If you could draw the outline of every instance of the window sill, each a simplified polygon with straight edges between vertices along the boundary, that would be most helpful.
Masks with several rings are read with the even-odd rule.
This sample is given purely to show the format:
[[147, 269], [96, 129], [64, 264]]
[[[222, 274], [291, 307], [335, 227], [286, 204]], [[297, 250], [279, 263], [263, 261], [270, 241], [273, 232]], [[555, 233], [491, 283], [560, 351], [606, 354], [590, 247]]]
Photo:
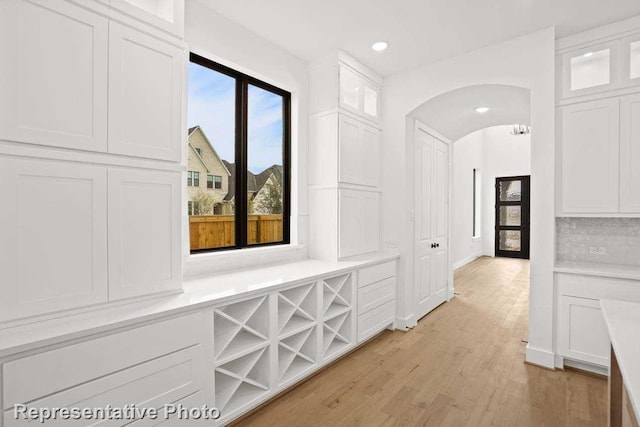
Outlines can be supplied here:
[[295, 244], [289, 244], [287, 245], [282, 245], [240, 249], [206, 253], [190, 254], [185, 257], [184, 270], [184, 279], [219, 273], [237, 270], [251, 269], [270, 264], [290, 262], [309, 258], [306, 246]]

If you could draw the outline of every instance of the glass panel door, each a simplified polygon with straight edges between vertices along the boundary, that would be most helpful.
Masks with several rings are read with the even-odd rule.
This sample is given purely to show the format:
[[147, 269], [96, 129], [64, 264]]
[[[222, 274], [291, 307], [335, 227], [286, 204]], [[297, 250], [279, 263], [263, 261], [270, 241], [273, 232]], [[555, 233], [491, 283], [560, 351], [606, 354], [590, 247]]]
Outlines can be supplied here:
[[496, 205], [495, 228], [495, 252], [496, 256], [523, 258], [529, 259], [529, 222], [530, 200], [530, 176], [519, 176], [517, 177], [504, 177], [496, 179]]

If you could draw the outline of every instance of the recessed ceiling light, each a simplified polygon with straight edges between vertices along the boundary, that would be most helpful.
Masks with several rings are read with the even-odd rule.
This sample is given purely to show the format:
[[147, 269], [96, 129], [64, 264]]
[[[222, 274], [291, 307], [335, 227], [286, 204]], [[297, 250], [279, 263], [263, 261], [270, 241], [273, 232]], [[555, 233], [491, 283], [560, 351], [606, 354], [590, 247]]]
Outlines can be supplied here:
[[478, 113], [485, 113], [489, 111], [490, 110], [489, 107], [478, 107], [474, 110]]
[[374, 51], [379, 52], [381, 52], [388, 48], [388, 43], [383, 41], [378, 41], [380, 42], [375, 42], [371, 47]]
[[588, 52], [584, 54], [583, 57], [587, 58], [593, 56], [594, 53], [592, 52]]

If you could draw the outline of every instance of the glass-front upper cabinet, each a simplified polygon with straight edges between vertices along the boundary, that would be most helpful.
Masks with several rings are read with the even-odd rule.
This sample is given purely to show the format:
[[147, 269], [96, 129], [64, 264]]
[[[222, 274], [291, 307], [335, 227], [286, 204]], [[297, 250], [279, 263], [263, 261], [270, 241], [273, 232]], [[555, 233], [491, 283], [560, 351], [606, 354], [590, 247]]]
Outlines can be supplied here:
[[594, 93], [613, 89], [619, 86], [618, 72], [619, 62], [619, 46], [617, 42], [614, 42], [581, 49], [565, 53], [562, 60], [563, 87], [562, 96], [566, 98]]
[[110, 0], [109, 3], [113, 8], [118, 9], [127, 14], [181, 38], [184, 36], [184, 0]]
[[640, 85], [640, 34], [633, 35], [622, 40], [621, 69], [621, 80], [622, 86], [629, 86]]
[[357, 72], [346, 66], [341, 65], [339, 69], [339, 90], [340, 106], [355, 113], [375, 121], [379, 121], [380, 88], [373, 84], [366, 78]]

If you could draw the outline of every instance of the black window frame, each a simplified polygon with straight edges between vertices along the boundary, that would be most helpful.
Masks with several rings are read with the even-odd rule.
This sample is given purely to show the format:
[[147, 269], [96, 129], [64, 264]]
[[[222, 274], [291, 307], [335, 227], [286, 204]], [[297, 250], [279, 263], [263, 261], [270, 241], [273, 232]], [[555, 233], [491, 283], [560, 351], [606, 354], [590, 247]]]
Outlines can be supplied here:
[[207, 174], [207, 189], [213, 189], [214, 187], [214, 176], [210, 174]]
[[[291, 187], [291, 93], [275, 86], [191, 52], [190, 53], [190, 62], [234, 78], [236, 83], [235, 112], [235, 188], [234, 207], [235, 223], [235, 245], [226, 247], [192, 250], [191, 254], [206, 252], [212, 252], [270, 246], [286, 245], [290, 243]], [[249, 245], [247, 233], [248, 225], [247, 177], [248, 165], [248, 91], [249, 85], [277, 94], [283, 98], [283, 183], [282, 187], [283, 207], [283, 239], [277, 242], [259, 243]]]

